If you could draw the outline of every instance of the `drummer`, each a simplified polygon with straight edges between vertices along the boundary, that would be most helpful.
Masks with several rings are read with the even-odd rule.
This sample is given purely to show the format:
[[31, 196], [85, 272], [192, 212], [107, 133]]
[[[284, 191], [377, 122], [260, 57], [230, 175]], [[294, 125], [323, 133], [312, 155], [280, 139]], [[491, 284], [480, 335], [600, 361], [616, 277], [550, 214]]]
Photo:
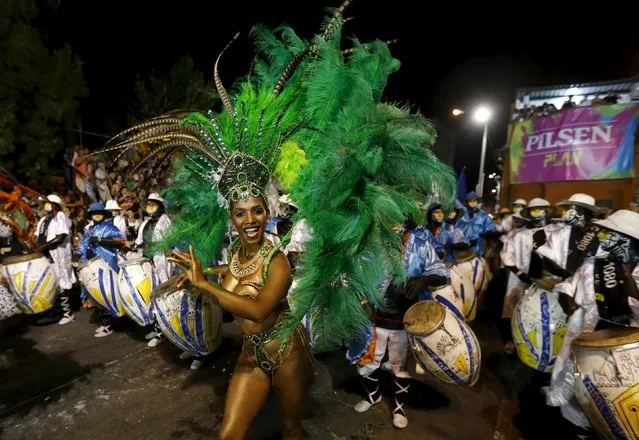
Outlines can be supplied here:
[[568, 328], [560, 351], [554, 365], [550, 386], [547, 392], [546, 403], [551, 406], [561, 406], [562, 414], [570, 421], [579, 426], [587, 426], [588, 422], [574, 399], [574, 381], [571, 357], [572, 343], [581, 333], [609, 327], [622, 326], [639, 327], [639, 214], [628, 210], [620, 210], [610, 215], [607, 219], [592, 222], [602, 229], [597, 233], [601, 244], [596, 256], [588, 258], [572, 277], [557, 285], [554, 290], [561, 295], [566, 295], [570, 300], [571, 307], [566, 310], [569, 315]]
[[[164, 200], [159, 193], [151, 193], [148, 198], [145, 207], [145, 212], [148, 217], [144, 221], [141, 225], [138, 231], [138, 235], [135, 241], [136, 248], [140, 251], [163, 239], [169, 231], [171, 225], [171, 221], [165, 211], [166, 209]], [[166, 281], [171, 277], [172, 266], [169, 262], [165, 254], [156, 252], [153, 256], [153, 264], [161, 284]], [[145, 337], [149, 341], [148, 346], [153, 348], [162, 342], [160, 329], [156, 328], [155, 330], [148, 333]]]
[[457, 200], [455, 203], [454, 208], [447, 214], [444, 227], [448, 229], [454, 228], [460, 230], [463, 235], [472, 249], [477, 243], [479, 238], [470, 222], [468, 217], [462, 204]]
[[71, 223], [63, 211], [64, 204], [59, 196], [52, 194], [47, 196], [44, 205], [45, 216], [40, 219], [36, 228], [35, 235], [42, 252], [52, 260], [52, 266], [58, 278], [58, 296], [63, 314], [58, 324], [64, 325], [73, 321], [74, 317], [69, 300], [69, 294], [76, 280], [72, 265], [71, 238]]
[[[428, 230], [415, 226], [413, 222], [407, 222], [403, 231], [399, 231], [404, 237], [404, 264], [407, 270], [408, 280], [404, 286], [396, 287], [387, 279], [380, 288], [384, 292], [383, 305], [374, 311], [374, 337], [368, 351], [359, 356], [357, 371], [366, 394], [364, 398], [355, 405], [355, 410], [360, 413], [365, 412], [381, 401], [380, 368], [392, 372], [394, 394], [393, 425], [397, 428], [406, 428], [408, 421], [404, 406], [410, 385], [411, 377], [407, 370], [408, 338], [403, 325], [403, 315], [410, 306], [418, 301], [427, 297], [428, 288], [446, 284], [450, 275], [449, 271], [438, 257], [434, 248], [430, 243], [432, 239]], [[382, 366], [382, 361], [388, 349], [389, 361]], [[354, 354], [349, 346], [349, 358]]]
[[[123, 248], [126, 244], [126, 239], [118, 228], [107, 219], [112, 215], [101, 202], [91, 203], [88, 213], [91, 223], [86, 228], [80, 244], [81, 263], [85, 264], [92, 258], [96, 256], [105, 261], [114, 272], [119, 272], [118, 257], [118, 249]], [[99, 338], [106, 337], [113, 333], [112, 326], [112, 317], [105, 311], [99, 310], [102, 322], [101, 326], [97, 328], [94, 337]]]
[[496, 227], [487, 212], [480, 208], [479, 203], [479, 198], [475, 192], [469, 192], [465, 198], [464, 205], [466, 212], [466, 218], [462, 220], [470, 223], [479, 239], [473, 247], [473, 249], [479, 257], [483, 256], [483, 251], [485, 239], [488, 235], [497, 231]]
[[107, 201], [105, 207], [110, 213], [111, 220], [114, 225], [119, 229], [123, 237], [128, 240], [128, 220], [126, 216], [122, 214], [122, 209], [116, 200], [112, 199]]
[[[161, 241], [166, 235], [170, 229], [171, 223], [170, 219], [165, 212], [166, 209], [164, 201], [159, 193], [151, 193], [148, 198], [145, 207], [145, 212], [148, 217], [144, 221], [139, 228], [138, 235], [135, 241], [137, 249], [141, 250], [148, 247], [154, 243]], [[165, 255], [161, 253], [155, 253], [153, 256], [153, 262], [158, 276], [161, 283], [166, 281], [170, 278], [172, 266]]]
[[444, 262], [455, 263], [455, 251], [466, 250], [470, 248], [470, 241], [465, 237], [460, 228], [457, 228], [453, 225], [444, 223], [444, 219], [445, 215], [440, 202], [432, 202], [427, 211], [426, 220], [428, 229], [433, 239], [432, 244], [438, 255]]
[[544, 258], [545, 266], [548, 270], [564, 279], [573, 275], [588, 257], [595, 256], [599, 244], [596, 233], [591, 222], [600, 214], [600, 209], [595, 205], [596, 201], [593, 197], [587, 194], [578, 193], [573, 195], [567, 200], [560, 201], [557, 205], [562, 213], [563, 227], [557, 228], [551, 231], [546, 231], [545, 243], [535, 251]]
[[527, 201], [521, 198], [516, 200], [512, 204], [511, 209], [503, 208], [508, 211], [501, 221], [497, 227], [498, 232], [507, 233], [516, 228], [514, 221], [513, 215], [520, 213], [527, 207]]
[[546, 199], [534, 198], [529, 202], [528, 207], [523, 211], [527, 220], [525, 228], [512, 230], [507, 236], [501, 253], [501, 257], [504, 267], [509, 270], [509, 274], [502, 312], [503, 323], [502, 336], [507, 339], [504, 349], [508, 353], [514, 352], [514, 346], [510, 337], [510, 320], [513, 309], [526, 288], [530, 286], [532, 278], [541, 278], [541, 267], [540, 258], [532, 251], [544, 243], [537, 244], [534, 240], [535, 232], [546, 226], [547, 220], [550, 216], [550, 204]]

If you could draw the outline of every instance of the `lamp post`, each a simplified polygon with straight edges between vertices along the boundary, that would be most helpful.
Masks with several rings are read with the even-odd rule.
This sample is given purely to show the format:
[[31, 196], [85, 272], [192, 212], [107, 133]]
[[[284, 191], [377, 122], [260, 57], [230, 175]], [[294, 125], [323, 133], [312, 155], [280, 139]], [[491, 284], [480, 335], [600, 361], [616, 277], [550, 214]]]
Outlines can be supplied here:
[[481, 106], [475, 111], [474, 116], [475, 121], [479, 123], [484, 125], [483, 131], [481, 155], [480, 164], [479, 177], [476, 189], [477, 196], [482, 198], [483, 194], [485, 176], [484, 174], [485, 162], [485, 158], [487, 146], [487, 138], [488, 122], [491, 116], [491, 112], [486, 106]]

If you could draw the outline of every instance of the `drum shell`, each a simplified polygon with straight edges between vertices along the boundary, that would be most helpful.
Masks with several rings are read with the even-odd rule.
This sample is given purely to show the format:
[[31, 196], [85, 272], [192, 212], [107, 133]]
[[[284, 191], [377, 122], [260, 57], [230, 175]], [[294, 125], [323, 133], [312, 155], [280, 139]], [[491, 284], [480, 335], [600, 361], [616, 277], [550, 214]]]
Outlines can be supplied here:
[[152, 291], [159, 283], [159, 281], [152, 264], [149, 259], [142, 259], [138, 258], [121, 264], [121, 268], [118, 275], [119, 293], [119, 297], [127, 315], [140, 326], [147, 326], [152, 324], [154, 319], [151, 309], [152, 305], [151, 296]]
[[427, 334], [412, 334], [410, 327], [405, 325], [409, 340], [410, 346], [417, 363], [434, 377], [446, 383], [458, 385], [472, 386], [478, 381], [481, 364], [481, 353], [478, 341], [474, 333], [463, 320], [457, 316], [446, 307], [441, 306], [444, 310], [444, 316], [440, 323], [431, 331]]
[[103, 260], [98, 257], [94, 257], [78, 271], [79, 278], [88, 295], [95, 304], [106, 311], [114, 317], [121, 317], [125, 315], [125, 308], [120, 299], [118, 281], [118, 274]]
[[[171, 288], [173, 289], [165, 289], [161, 295], [153, 295], [152, 302], [152, 311], [157, 324], [168, 339], [182, 350], [197, 356], [204, 356], [216, 350], [222, 342], [222, 332], [223, 312], [219, 305], [206, 298], [203, 294], [185, 289]], [[160, 286], [175, 282], [175, 277]]]
[[453, 288], [452, 285], [449, 284], [442, 287], [432, 290], [431, 293], [432, 298], [448, 308], [454, 313], [461, 319], [464, 320], [464, 316], [463, 312], [464, 308], [464, 304], [461, 297], [458, 294]]
[[591, 423], [602, 436], [609, 440], [633, 440], [639, 438], [639, 424], [637, 420], [637, 412], [639, 405], [639, 343], [626, 344], [615, 347], [581, 347], [577, 340], [573, 346], [573, 362], [575, 378], [575, 392], [576, 398]]
[[40, 254], [36, 253], [23, 256], [4, 259], [2, 270], [2, 274], [6, 281], [7, 285], [14, 296], [18, 306], [25, 314], [34, 314], [43, 312], [52, 308], [55, 303], [57, 294], [58, 280], [55, 269], [48, 259]]
[[523, 297], [514, 308], [511, 323], [512, 336], [518, 356], [523, 363], [532, 368], [547, 373], [551, 372], [556, 358], [562, 345], [564, 336], [567, 330], [567, 317], [559, 303], [557, 292], [550, 292], [534, 286], [526, 291]]
[[451, 283], [455, 291], [461, 298], [463, 302], [463, 313], [464, 317], [467, 322], [474, 320], [479, 303], [479, 296], [483, 289], [487, 288], [487, 275], [485, 267], [480, 258], [473, 254], [464, 259], [460, 259], [456, 264], [451, 267]]

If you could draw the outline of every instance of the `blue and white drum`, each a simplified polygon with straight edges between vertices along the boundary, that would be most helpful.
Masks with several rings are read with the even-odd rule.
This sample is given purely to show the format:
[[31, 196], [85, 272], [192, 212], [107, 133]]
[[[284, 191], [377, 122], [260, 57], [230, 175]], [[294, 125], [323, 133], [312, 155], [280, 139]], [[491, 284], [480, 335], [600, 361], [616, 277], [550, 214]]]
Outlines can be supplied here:
[[455, 291], [461, 298], [463, 302], [463, 313], [464, 317], [467, 322], [474, 320], [479, 304], [480, 292], [487, 287], [488, 279], [488, 274], [486, 273], [485, 266], [480, 258], [473, 251], [463, 251], [458, 254], [456, 264], [451, 267], [451, 283]]
[[635, 440], [639, 438], [639, 328], [614, 328], [583, 334], [573, 342], [573, 364], [575, 380], [575, 392], [576, 398], [591, 423], [603, 438], [610, 440]]
[[25, 255], [11, 256], [3, 259], [2, 275], [6, 281], [8, 287], [15, 299], [17, 305], [25, 314], [37, 314], [51, 309], [55, 303], [58, 284], [58, 279], [55, 271], [48, 259], [38, 252]]
[[151, 311], [151, 293], [160, 282], [149, 259], [137, 257], [120, 263], [121, 268], [118, 278], [120, 299], [125, 309], [127, 315], [140, 326], [147, 326], [153, 323], [153, 315]]
[[432, 299], [436, 300], [445, 306], [458, 316], [460, 319], [465, 320], [463, 312], [464, 308], [464, 303], [462, 299], [458, 294], [453, 288], [451, 284], [447, 284], [447, 285], [433, 289], [431, 292]]
[[567, 317], [558, 301], [558, 293], [547, 291], [536, 286], [533, 286], [526, 290], [523, 297], [514, 308], [511, 323], [512, 335], [518, 356], [522, 362], [530, 367], [543, 372], [551, 372], [558, 353], [562, 345], [564, 336], [567, 330]]
[[458, 385], [472, 386], [476, 383], [479, 377], [481, 362], [481, 353], [478, 341], [474, 333], [463, 320], [440, 303], [434, 300], [420, 301], [411, 307], [404, 316], [404, 328], [408, 334], [410, 347], [416, 360], [423, 370], [427, 371], [434, 377], [446, 383]]
[[203, 356], [213, 352], [222, 344], [222, 331], [223, 313], [220, 306], [200, 293], [190, 289], [178, 289], [175, 284], [177, 277], [173, 277], [160, 285], [152, 292], [152, 311], [158, 325], [167, 339], [184, 351], [197, 356]]
[[79, 278], [89, 297], [95, 304], [115, 317], [121, 317], [125, 315], [125, 309], [119, 295], [118, 274], [103, 260], [96, 256], [83, 265], [78, 272]]

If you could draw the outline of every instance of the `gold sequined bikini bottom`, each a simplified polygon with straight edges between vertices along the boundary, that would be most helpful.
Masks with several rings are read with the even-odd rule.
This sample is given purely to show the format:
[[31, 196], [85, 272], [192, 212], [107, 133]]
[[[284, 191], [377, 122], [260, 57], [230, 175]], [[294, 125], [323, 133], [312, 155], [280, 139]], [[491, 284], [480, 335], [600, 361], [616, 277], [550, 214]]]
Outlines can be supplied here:
[[249, 355], [252, 359], [255, 367], [260, 369], [269, 376], [272, 376], [274, 371], [278, 368], [291, 352], [296, 332], [312, 364], [313, 364], [313, 357], [310, 351], [310, 344], [304, 327], [300, 325], [296, 328], [287, 341], [280, 343], [277, 351], [272, 358], [266, 346], [266, 345], [275, 339], [275, 331], [272, 329], [256, 334], [243, 334], [244, 347]]

